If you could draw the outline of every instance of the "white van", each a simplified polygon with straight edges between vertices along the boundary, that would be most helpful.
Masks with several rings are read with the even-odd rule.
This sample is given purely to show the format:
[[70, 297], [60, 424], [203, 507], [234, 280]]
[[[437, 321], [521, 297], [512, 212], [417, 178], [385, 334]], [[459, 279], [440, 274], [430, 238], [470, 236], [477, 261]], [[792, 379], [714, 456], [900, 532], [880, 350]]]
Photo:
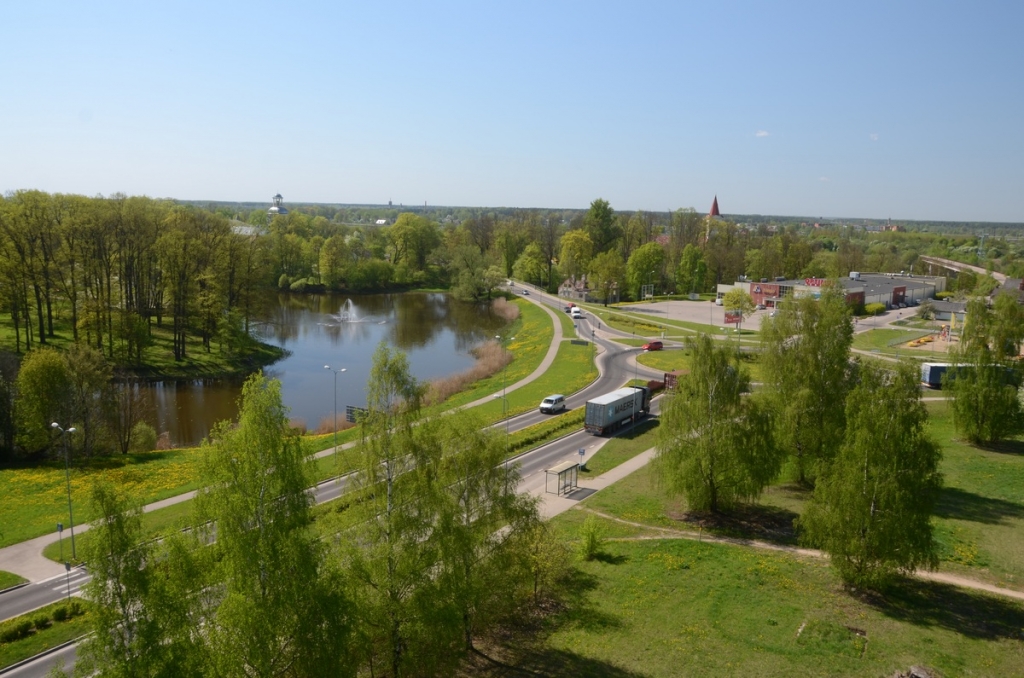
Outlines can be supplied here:
[[572, 319], [578, 319], [582, 318], [582, 312], [580, 308], [576, 306], [571, 308], [570, 315]]
[[542, 401], [539, 408], [541, 413], [553, 413], [565, 410], [566, 408], [565, 397], [559, 394], [549, 396]]

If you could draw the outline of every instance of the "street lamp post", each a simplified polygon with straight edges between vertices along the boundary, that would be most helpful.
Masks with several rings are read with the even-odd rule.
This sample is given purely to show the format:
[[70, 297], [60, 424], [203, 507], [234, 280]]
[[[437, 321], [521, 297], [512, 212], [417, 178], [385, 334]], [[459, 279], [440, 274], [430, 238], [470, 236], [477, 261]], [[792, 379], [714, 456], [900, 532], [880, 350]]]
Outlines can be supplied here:
[[334, 438], [334, 444], [336, 459], [338, 454], [337, 445], [337, 377], [339, 373], [346, 372], [346, 368], [341, 368], [336, 370], [325, 364], [324, 369], [331, 370], [334, 374], [334, 418], [333, 422]]
[[505, 420], [506, 436], [506, 447], [505, 464], [507, 469], [507, 463], [509, 451], [509, 424], [507, 412], [506, 382], [507, 366], [507, 342], [515, 340], [515, 337], [509, 337], [506, 341], [500, 335], [496, 335], [495, 339], [501, 343], [503, 359], [502, 374], [503, 387], [502, 392], [502, 413]]
[[71, 534], [72, 554], [72, 560], [77, 560], [76, 556], [74, 532], [74, 528], [70, 482], [69, 467], [69, 451], [67, 439], [67, 435], [76, 432], [76, 428], [72, 427], [65, 430], [56, 422], [52, 422], [51, 428], [60, 432], [62, 437], [65, 456], [66, 481], [68, 501], [69, 518], [69, 522]]

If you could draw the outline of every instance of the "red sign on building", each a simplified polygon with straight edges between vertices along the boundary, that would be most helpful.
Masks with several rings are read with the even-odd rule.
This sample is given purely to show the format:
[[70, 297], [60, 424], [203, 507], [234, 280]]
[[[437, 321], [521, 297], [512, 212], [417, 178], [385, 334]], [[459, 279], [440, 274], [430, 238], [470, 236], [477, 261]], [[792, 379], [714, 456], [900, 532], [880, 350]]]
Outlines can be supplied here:
[[742, 313], [735, 311], [725, 311], [724, 322], [730, 324], [734, 323], [737, 324], [741, 322], [742, 318]]
[[755, 304], [765, 304], [765, 300], [777, 298], [779, 294], [779, 285], [766, 283], [752, 283], [750, 286], [750, 294]]
[[804, 282], [806, 286], [815, 287], [822, 287], [825, 282], [825, 279], [817, 278], [805, 278]]

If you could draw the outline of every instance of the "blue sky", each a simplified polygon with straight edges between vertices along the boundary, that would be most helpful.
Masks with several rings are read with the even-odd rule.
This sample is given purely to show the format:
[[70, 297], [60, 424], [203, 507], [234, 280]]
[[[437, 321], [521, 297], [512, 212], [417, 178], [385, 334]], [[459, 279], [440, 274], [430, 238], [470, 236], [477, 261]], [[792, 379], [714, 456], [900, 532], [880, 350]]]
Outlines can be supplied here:
[[92, 195], [118, 192], [185, 199], [264, 201], [279, 191], [288, 201], [581, 208], [602, 196], [617, 210], [694, 208], [705, 212], [717, 193], [723, 213], [1024, 222], [1024, 2], [491, 2], [260, 3], [256, 2], [11, 2], [1, 6], [5, 29], [0, 48], [0, 192], [24, 188]]

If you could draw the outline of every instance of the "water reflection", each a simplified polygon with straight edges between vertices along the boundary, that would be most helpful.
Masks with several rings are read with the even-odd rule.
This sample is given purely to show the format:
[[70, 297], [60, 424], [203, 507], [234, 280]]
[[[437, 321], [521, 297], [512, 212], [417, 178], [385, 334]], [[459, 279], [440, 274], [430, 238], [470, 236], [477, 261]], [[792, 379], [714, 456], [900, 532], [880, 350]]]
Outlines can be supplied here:
[[[336, 294], [298, 295], [272, 293], [268, 295], [261, 320], [254, 326], [254, 333], [264, 340], [289, 350], [291, 355], [266, 369], [267, 374], [281, 380], [283, 397], [293, 419], [303, 420], [310, 430], [333, 415], [335, 376], [323, 367], [346, 368], [346, 372], [337, 376], [337, 398], [339, 417], [343, 417], [345, 405], [365, 406], [365, 385], [368, 379], [372, 354], [381, 340], [407, 353], [411, 370], [418, 379], [428, 380], [460, 372], [473, 365], [471, 349], [496, 334], [505, 322], [491, 313], [488, 303], [461, 303], [441, 293], [408, 293], [350, 297]], [[167, 431], [175, 445], [194, 445], [207, 435], [215, 422], [236, 417], [241, 380], [196, 380], [150, 384], [146, 387], [153, 409], [150, 419], [158, 432]]]

